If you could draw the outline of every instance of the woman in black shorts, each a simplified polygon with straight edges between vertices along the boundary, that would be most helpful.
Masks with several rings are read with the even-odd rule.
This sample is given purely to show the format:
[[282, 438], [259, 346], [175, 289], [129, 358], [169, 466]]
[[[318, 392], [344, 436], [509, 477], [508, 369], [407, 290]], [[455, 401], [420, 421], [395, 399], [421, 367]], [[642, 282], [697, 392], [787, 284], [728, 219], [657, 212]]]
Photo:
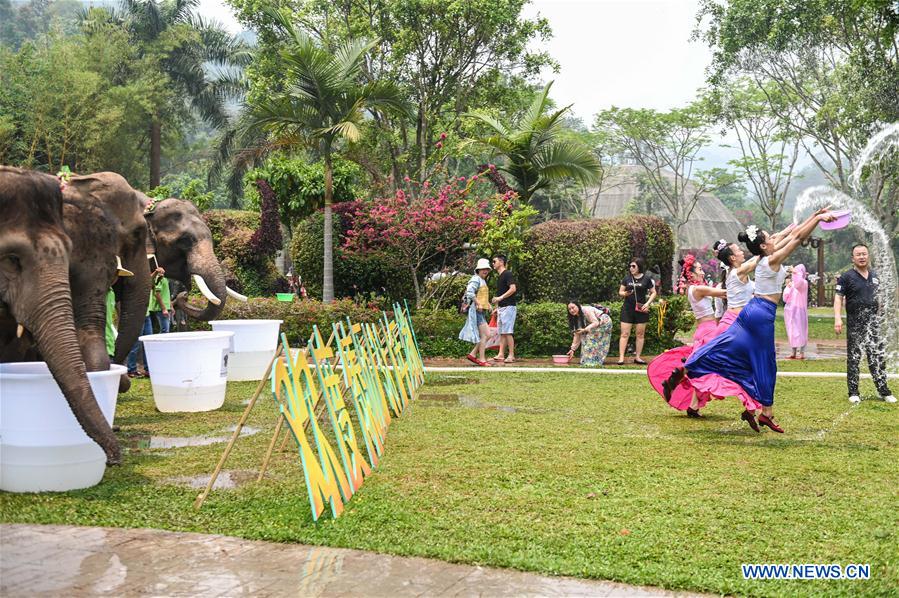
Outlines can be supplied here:
[[624, 365], [625, 354], [632, 327], [636, 325], [636, 340], [635, 363], [645, 365], [646, 363], [641, 357], [642, 350], [644, 345], [646, 324], [649, 319], [649, 309], [657, 294], [652, 277], [645, 273], [645, 261], [641, 258], [633, 258], [629, 264], [629, 274], [622, 280], [618, 295], [625, 299], [621, 312], [621, 331], [619, 343], [619, 356], [618, 365]]

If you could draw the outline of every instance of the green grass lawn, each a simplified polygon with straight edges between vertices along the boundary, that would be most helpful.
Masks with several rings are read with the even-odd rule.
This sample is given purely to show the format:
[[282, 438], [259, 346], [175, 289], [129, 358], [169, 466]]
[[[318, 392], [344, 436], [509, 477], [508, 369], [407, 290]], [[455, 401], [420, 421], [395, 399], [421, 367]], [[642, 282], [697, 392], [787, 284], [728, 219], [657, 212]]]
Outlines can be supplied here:
[[[268, 479], [214, 492], [200, 512], [191, 509], [198, 490], [174, 483], [171, 478], [209, 474], [225, 444], [152, 450], [143, 447], [147, 436], [219, 435], [238, 419], [253, 383], [230, 384], [224, 409], [204, 414], [162, 414], [155, 411], [146, 380], [120, 399], [116, 421], [127, 452], [124, 466], [108, 469], [104, 482], [95, 488], [62, 494], [0, 495], [3, 521], [161, 528], [373, 550], [381, 552], [715, 593], [765, 596], [894, 595], [899, 583], [899, 408], [872, 399], [852, 408], [845, 400], [845, 380], [780, 378], [777, 389], [777, 414], [787, 434], [755, 433], [737, 418], [741, 409], [734, 399], [712, 402], [704, 420], [691, 420], [665, 406], [644, 380], [629, 377], [467, 372], [453, 375], [431, 375], [418, 400], [390, 428], [385, 458], [339, 518], [313, 524], [296, 450], [275, 455]], [[871, 581], [743, 581], [740, 563], [871, 563]], [[270, 399], [256, 406], [248, 424], [265, 430], [240, 440], [225, 469], [249, 478], [261, 462], [276, 415]], [[864, 394], [873, 395], [872, 382], [863, 380]]]

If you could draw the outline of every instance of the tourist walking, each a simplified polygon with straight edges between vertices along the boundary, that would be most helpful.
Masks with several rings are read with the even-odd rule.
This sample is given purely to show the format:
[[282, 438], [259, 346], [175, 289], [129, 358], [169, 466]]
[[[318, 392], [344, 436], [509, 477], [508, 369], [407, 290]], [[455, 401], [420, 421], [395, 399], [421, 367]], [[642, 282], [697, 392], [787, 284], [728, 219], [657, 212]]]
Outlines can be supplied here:
[[836, 219], [826, 208], [816, 212], [800, 225], [788, 233], [778, 248], [775, 238], [753, 225], [740, 233], [739, 238], [754, 255], [761, 256], [756, 268], [755, 293], [731, 326], [692, 354], [683, 367], [677, 367], [663, 385], [663, 394], [668, 400], [686, 374], [695, 390], [719, 397], [746, 395], [763, 406], [756, 422], [780, 434], [784, 431], [774, 419], [773, 408], [777, 366], [774, 341], [774, 323], [777, 305], [780, 300], [786, 271], [782, 263], [812, 232], [818, 223]]
[[581, 350], [580, 365], [584, 367], [601, 367], [609, 351], [612, 327], [612, 322], [608, 309], [602, 306], [587, 305], [581, 306], [577, 301], [570, 301], [567, 305], [569, 328], [573, 335], [572, 344], [567, 354], [571, 359], [579, 346]]
[[693, 343], [667, 351], [653, 360], [646, 371], [651, 384], [666, 400], [671, 407], [687, 413], [688, 417], [701, 418], [699, 411], [712, 397], [709, 393], [695, 392], [690, 384], [679, 384], [669, 395], [665, 396], [663, 385], [673, 369], [681, 366], [686, 359], [714, 336], [718, 323], [715, 318], [712, 297], [722, 298], [726, 297], [726, 290], [705, 284], [704, 269], [691, 253], [679, 262], [682, 268], [678, 286], [679, 293], [686, 294], [698, 327], [693, 335]]
[[791, 347], [791, 354], [790, 359], [805, 359], [805, 350], [808, 340], [808, 282], [806, 276], [806, 267], [802, 264], [798, 264], [792, 268], [790, 277], [783, 292], [784, 310], [784, 320], [789, 343]]
[[646, 363], [641, 356], [645, 340], [645, 330], [649, 317], [649, 309], [657, 294], [654, 281], [651, 276], [645, 273], [645, 261], [641, 258], [633, 258], [628, 265], [629, 273], [621, 282], [618, 295], [624, 299], [621, 316], [618, 365], [624, 365], [627, 345], [633, 327], [636, 337], [635, 358], [634, 363], [645, 365]]
[[474, 344], [472, 351], [467, 355], [467, 359], [476, 365], [484, 367], [489, 365], [486, 361], [485, 351], [488, 332], [488, 326], [486, 316], [490, 308], [489, 291], [486, 280], [491, 270], [490, 262], [485, 258], [479, 258], [475, 268], [475, 273], [468, 282], [462, 301], [461, 312], [467, 315], [466, 322], [459, 334], [459, 339]]
[[859, 393], [859, 368], [862, 350], [866, 352], [868, 366], [879, 394], [886, 402], [894, 404], [897, 400], [887, 385], [885, 344], [881, 331], [883, 315], [882, 308], [879, 302], [880, 280], [874, 270], [869, 267], [869, 251], [865, 244], [859, 243], [852, 247], [852, 269], [840, 275], [836, 283], [834, 301], [835, 334], [841, 334], [843, 329], [841, 309], [844, 303], [846, 307], [847, 323], [847, 382], [850, 402], [856, 404], [861, 401]]
[[492, 264], [494, 269], [498, 274], [497, 289], [497, 295], [492, 299], [492, 303], [497, 305], [497, 325], [500, 337], [498, 354], [492, 360], [507, 363], [515, 363], [514, 327], [517, 315], [518, 287], [517, 279], [507, 267], [507, 257], [503, 255], [498, 255], [493, 258]]

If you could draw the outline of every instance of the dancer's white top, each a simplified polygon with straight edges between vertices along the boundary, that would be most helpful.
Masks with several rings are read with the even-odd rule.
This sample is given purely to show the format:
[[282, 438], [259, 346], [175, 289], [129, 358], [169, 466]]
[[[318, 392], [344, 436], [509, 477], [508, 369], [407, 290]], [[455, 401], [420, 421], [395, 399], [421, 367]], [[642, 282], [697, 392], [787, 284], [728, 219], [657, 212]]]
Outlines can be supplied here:
[[693, 292], [694, 287], [690, 286], [687, 293], [688, 299], [695, 317], [697, 319], [707, 316], [713, 315], [714, 311], [711, 298], [707, 296], [702, 298], [698, 301], [694, 299]]
[[760, 259], [755, 271], [755, 295], [774, 295], [782, 293], [783, 285], [787, 273], [785, 268], [782, 264], [778, 271], [772, 270], [768, 264], [768, 255]]
[[750, 277], [747, 276], [747, 281], [744, 283], [737, 274], [736, 269], [732, 269], [728, 275], [726, 283], [727, 299], [727, 304], [728, 308], [737, 308], [745, 306], [753, 296], [755, 285]]

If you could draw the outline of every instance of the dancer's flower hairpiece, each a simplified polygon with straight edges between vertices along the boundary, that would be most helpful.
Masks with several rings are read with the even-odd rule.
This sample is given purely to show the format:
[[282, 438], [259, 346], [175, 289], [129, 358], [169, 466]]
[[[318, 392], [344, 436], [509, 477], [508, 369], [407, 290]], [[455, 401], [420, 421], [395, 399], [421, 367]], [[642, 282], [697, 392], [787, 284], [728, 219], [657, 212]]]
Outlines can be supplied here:
[[726, 247], [727, 245], [728, 247], [728, 243], [725, 239], [721, 239], [715, 243], [714, 249], [716, 252], [720, 251]]
[[755, 225], [749, 225], [745, 231], [750, 242], [754, 242], [756, 240], [759, 228]]

